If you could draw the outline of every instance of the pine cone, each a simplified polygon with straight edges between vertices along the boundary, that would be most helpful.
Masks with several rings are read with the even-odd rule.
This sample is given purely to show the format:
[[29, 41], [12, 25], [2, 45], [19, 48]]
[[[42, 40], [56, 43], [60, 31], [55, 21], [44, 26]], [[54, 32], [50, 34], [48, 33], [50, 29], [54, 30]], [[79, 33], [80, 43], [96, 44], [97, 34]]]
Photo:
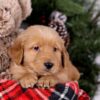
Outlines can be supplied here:
[[65, 23], [67, 19], [67, 17], [63, 14], [61, 12], [55, 11], [51, 13], [50, 19], [50, 23], [47, 25], [49, 26], [59, 33], [59, 36], [64, 40], [66, 48], [67, 47], [68, 47], [70, 41], [69, 32], [68, 34], [67, 29]]

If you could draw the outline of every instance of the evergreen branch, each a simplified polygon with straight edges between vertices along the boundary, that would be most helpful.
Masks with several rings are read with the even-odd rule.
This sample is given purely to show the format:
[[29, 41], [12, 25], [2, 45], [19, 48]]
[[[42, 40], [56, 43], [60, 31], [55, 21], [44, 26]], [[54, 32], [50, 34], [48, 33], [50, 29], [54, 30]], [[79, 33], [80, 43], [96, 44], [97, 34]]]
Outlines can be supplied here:
[[57, 9], [61, 11], [66, 14], [66, 15], [71, 16], [75, 14], [80, 14], [84, 12], [82, 11], [84, 11], [82, 6], [76, 3], [71, 0], [56, 0], [56, 5]]
[[97, 24], [98, 20], [98, 19], [100, 16], [100, 10], [96, 15], [92, 20], [93, 21], [91, 21], [93, 25]]
[[97, 1], [98, 0], [94, 0], [89, 9], [88, 8], [88, 13], [91, 13], [92, 12], [95, 5]]

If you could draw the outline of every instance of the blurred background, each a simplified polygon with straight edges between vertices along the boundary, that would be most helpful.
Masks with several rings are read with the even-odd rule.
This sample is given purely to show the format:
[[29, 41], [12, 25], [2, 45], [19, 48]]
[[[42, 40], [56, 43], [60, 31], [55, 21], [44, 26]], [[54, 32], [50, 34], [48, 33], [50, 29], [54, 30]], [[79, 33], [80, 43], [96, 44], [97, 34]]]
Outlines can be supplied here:
[[31, 16], [27, 18], [28, 19], [24, 21], [24, 26], [36, 24], [48, 25], [48, 24], [50, 21], [50, 16], [53, 11], [58, 11], [65, 15], [66, 17], [66, 21], [64, 24], [66, 27], [67, 31], [69, 35], [69, 40], [70, 40], [68, 48], [66, 45], [66, 48], [68, 51], [70, 55], [71, 59], [73, 63], [79, 70], [81, 74], [81, 77], [79, 81], [80, 88], [84, 89], [91, 97], [94, 100], [100, 100], [100, 59], [100, 0], [32, 0], [32, 6], [33, 10]]

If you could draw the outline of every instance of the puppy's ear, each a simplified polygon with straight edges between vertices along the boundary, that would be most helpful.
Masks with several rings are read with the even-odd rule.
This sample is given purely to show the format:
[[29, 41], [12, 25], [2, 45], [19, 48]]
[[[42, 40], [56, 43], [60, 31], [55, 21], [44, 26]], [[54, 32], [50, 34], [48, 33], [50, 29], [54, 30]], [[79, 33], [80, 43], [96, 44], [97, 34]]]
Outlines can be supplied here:
[[8, 49], [8, 55], [10, 56], [11, 60], [17, 64], [21, 64], [21, 63], [23, 60], [23, 48], [21, 44], [21, 41], [18, 39], [16, 39], [13, 44], [14, 45], [10, 45], [12, 46]]
[[66, 74], [67, 74], [69, 79], [72, 80], [79, 80], [80, 76], [80, 74], [78, 70], [76, 68], [71, 62], [69, 58], [69, 55], [64, 46], [62, 54], [62, 64], [64, 68], [65, 71], [66, 69]]

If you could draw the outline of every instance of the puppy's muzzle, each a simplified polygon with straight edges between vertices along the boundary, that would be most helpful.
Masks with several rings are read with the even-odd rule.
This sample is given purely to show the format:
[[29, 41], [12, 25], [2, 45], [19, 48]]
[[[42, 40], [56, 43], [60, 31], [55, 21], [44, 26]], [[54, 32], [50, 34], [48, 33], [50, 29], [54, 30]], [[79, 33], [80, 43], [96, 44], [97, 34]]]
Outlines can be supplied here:
[[54, 64], [51, 62], [45, 62], [44, 65], [47, 69], [51, 69], [52, 68]]

